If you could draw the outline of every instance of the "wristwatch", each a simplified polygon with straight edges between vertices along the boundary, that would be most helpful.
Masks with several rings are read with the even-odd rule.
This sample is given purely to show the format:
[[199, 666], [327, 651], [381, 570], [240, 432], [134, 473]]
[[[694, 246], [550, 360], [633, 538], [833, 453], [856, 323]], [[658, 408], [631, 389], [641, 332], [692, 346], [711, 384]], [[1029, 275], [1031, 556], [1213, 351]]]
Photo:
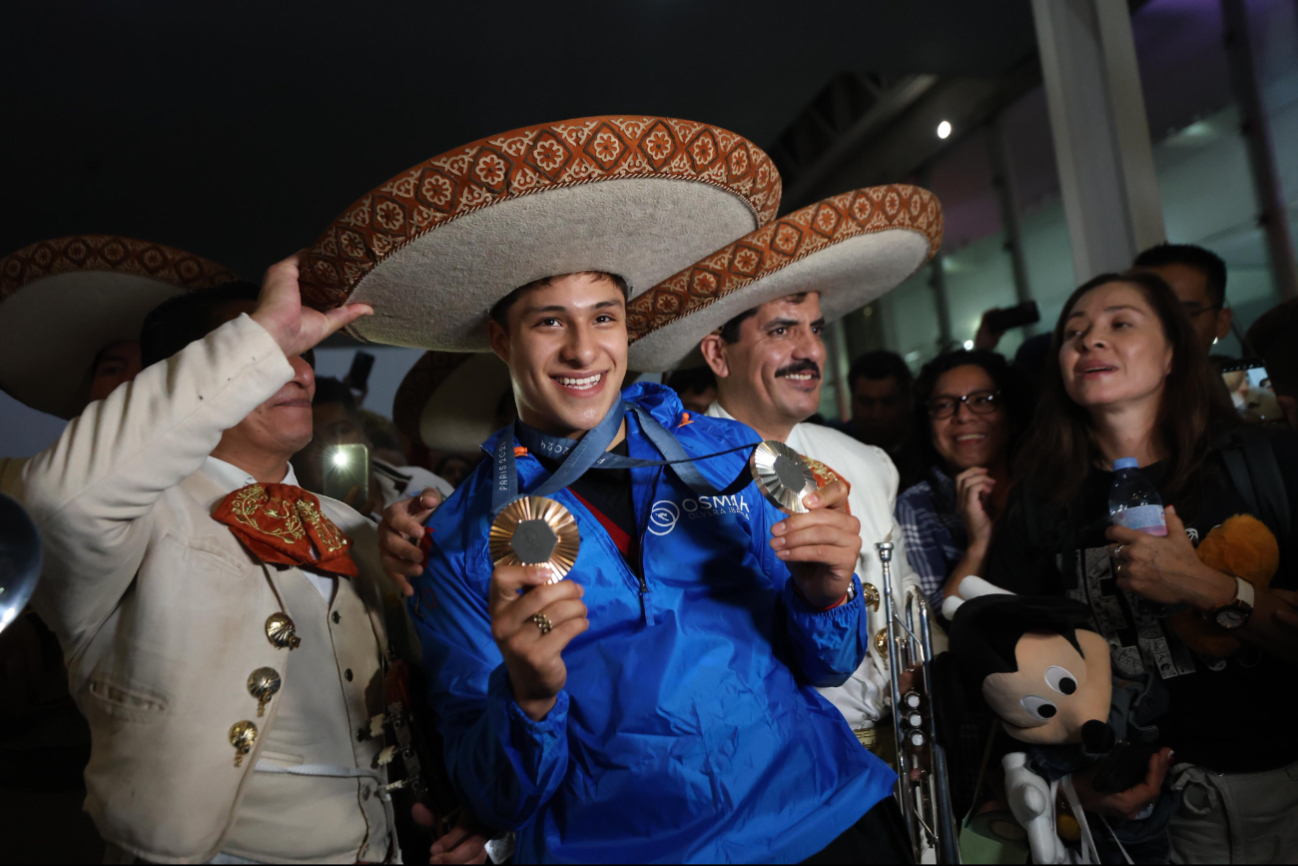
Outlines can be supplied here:
[[1231, 601], [1213, 608], [1205, 614], [1205, 618], [1226, 630], [1234, 630], [1243, 627], [1249, 620], [1253, 611], [1255, 596], [1254, 587], [1249, 583], [1236, 575], [1235, 579], [1237, 588], [1236, 597]]

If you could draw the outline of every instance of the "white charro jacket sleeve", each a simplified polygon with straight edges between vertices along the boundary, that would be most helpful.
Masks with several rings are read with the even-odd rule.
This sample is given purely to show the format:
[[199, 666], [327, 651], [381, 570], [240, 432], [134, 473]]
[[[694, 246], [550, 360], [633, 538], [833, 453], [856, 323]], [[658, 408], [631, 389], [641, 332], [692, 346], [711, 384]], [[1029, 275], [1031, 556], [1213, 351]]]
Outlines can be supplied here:
[[142, 371], [132, 383], [118, 387], [109, 397], [91, 404], [82, 415], [71, 421], [57, 442], [28, 461], [16, 492], [41, 531], [45, 546], [43, 578], [32, 601], [36, 609], [58, 635], [67, 653], [74, 653], [112, 611], [136, 574], [150, 539], [150, 512], [166, 491], [197, 471], [218, 443], [224, 430], [234, 426], [293, 377], [293, 368], [269, 333], [244, 314], [169, 358]]

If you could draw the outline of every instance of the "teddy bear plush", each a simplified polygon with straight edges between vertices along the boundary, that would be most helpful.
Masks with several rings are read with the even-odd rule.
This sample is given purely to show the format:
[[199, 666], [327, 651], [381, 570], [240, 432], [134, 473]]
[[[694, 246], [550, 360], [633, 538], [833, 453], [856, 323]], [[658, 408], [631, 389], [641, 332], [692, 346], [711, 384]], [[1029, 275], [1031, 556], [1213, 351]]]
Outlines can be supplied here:
[[[1243, 579], [1260, 590], [1268, 587], [1279, 565], [1279, 547], [1276, 538], [1265, 524], [1251, 515], [1244, 514], [1231, 517], [1211, 530], [1196, 548], [1199, 558], [1207, 565], [1217, 570]], [[1205, 658], [1222, 659], [1230, 657], [1241, 649], [1242, 643], [1239, 637], [1190, 611], [1184, 611], [1169, 617], [1169, 622], [1176, 634], [1186, 645]]]

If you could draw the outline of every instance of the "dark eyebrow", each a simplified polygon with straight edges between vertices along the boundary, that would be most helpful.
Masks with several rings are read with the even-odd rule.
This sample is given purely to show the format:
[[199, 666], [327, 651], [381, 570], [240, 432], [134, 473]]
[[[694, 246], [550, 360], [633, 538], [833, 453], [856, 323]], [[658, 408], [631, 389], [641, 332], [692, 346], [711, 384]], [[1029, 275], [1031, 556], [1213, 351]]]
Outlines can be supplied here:
[[[562, 305], [548, 305], [539, 307], [531, 307], [527, 309], [525, 315], [532, 315], [540, 313], [565, 313], [570, 310]], [[619, 307], [623, 305], [623, 302], [619, 300], [607, 300], [596, 304], [590, 309], [602, 309], [608, 307]]]
[[811, 323], [811, 327], [819, 327], [823, 328], [825, 325], [825, 319], [822, 317]]
[[[1143, 315], [1148, 315], [1148, 312], [1134, 305], [1115, 305], [1104, 308], [1103, 312], [1113, 312], [1125, 310], [1133, 311]], [[1072, 318], [1085, 315], [1085, 313], [1079, 310], [1075, 310], [1069, 314], [1068, 319], [1071, 320]]]
[[790, 327], [798, 325], [800, 321], [793, 319], [777, 319], [768, 322], [764, 328], [768, 330], [780, 327]]

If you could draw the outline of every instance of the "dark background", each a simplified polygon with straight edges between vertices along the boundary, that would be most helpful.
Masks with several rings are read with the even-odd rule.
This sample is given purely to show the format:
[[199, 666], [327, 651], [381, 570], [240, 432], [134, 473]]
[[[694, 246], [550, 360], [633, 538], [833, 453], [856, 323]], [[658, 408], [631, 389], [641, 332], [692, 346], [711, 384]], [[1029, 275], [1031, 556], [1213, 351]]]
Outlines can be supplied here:
[[845, 71], [891, 75], [918, 72], [960, 77], [997, 78], [1035, 52], [1033, 25], [1028, 0], [863, 0], [798, 4], [765, 0], [625, 0], [621, 2], [489, 2], [271, 3], [133, 0], [128, 2], [6, 2], [4, 47], [0, 55], [0, 114], [5, 120], [0, 150], [4, 205], [0, 221], [0, 256], [40, 239], [78, 233], [115, 233], [161, 242], [207, 256], [249, 277], [312, 240], [348, 203], [406, 167], [473, 139], [534, 123], [602, 113], [643, 113], [682, 117], [721, 125], [767, 148], [829, 80]]

